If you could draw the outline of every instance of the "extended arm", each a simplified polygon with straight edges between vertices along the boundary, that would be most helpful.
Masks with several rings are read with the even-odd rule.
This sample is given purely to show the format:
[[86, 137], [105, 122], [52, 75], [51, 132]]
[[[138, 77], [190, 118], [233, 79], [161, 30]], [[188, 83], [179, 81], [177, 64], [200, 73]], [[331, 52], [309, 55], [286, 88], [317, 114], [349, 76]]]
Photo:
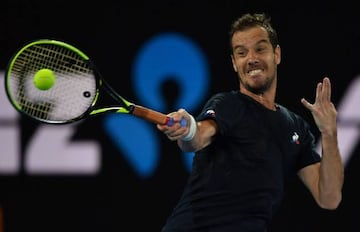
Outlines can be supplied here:
[[316, 201], [322, 208], [331, 209], [337, 208], [341, 201], [342, 195], [342, 190], [344, 175], [343, 166], [338, 146], [337, 133], [337, 123], [336, 125], [337, 112], [331, 100], [331, 86], [329, 78], [325, 77], [322, 82], [317, 84], [315, 104], [311, 104], [307, 100], [303, 99], [301, 101], [304, 106], [311, 111], [316, 124], [321, 133], [322, 155], [322, 159], [320, 163], [303, 168], [299, 173], [300, 177], [308, 188], [309, 188]]
[[[157, 125], [157, 128], [165, 134], [169, 139], [173, 141], [177, 141], [178, 145], [182, 150], [187, 152], [196, 151], [201, 149], [209, 145], [212, 141], [216, 133], [217, 129], [216, 123], [212, 120], [205, 120], [200, 122], [196, 122], [194, 118], [187, 112], [183, 109], [180, 109], [176, 112], [171, 113], [168, 115], [176, 121], [180, 121], [183, 117], [188, 121], [186, 127], [183, 127], [178, 123], [170, 127], [165, 125]], [[189, 138], [189, 132], [191, 136]]]

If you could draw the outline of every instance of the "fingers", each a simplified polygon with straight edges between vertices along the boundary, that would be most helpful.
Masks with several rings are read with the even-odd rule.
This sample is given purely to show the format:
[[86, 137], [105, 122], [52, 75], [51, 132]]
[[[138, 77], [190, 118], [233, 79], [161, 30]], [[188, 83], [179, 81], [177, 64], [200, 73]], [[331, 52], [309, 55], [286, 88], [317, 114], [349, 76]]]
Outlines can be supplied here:
[[315, 102], [320, 102], [322, 99], [321, 100], [322, 96], [322, 84], [320, 81], [317, 85], [316, 90]]
[[327, 77], [326, 76], [323, 80], [323, 92], [324, 100], [326, 101], [330, 101], [331, 99], [331, 86], [330, 79]]
[[[165, 134], [169, 139], [173, 141], [177, 140], [181, 138], [189, 132], [189, 123], [191, 118], [189, 113], [185, 110], [183, 109], [179, 109], [178, 111], [170, 113], [167, 115], [170, 117], [176, 122], [172, 125], [157, 125], [157, 128]], [[181, 122], [182, 119], [185, 119], [187, 123], [186, 123], [185, 127]]]
[[[324, 78], [321, 83], [320, 81], [317, 85], [316, 88], [315, 104], [319, 103], [317, 104], [327, 103], [331, 101], [331, 85], [330, 80], [328, 77], [324, 77]], [[301, 99], [302, 104], [307, 108], [310, 109], [313, 107], [313, 104], [310, 104], [307, 100], [303, 99]]]
[[313, 105], [310, 103], [304, 98], [303, 99], [302, 97], [301, 102], [307, 109], [312, 110]]
[[325, 77], [322, 82], [318, 83], [317, 87], [316, 96], [316, 100], [320, 102], [321, 103], [329, 102], [331, 99], [331, 86], [330, 79], [327, 77]]

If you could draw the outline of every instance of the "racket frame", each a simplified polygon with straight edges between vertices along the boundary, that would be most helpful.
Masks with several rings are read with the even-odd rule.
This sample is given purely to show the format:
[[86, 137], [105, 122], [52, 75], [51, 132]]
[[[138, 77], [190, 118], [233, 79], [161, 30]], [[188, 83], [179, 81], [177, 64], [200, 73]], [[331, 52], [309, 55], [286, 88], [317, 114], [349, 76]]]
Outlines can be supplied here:
[[[83, 52], [74, 46], [62, 41], [50, 39], [39, 39], [31, 42], [25, 45], [16, 52], [10, 60], [5, 73], [5, 85], [8, 98], [17, 111], [29, 117], [41, 122], [51, 124], [65, 124], [70, 123], [84, 119], [87, 117], [98, 115], [111, 112], [118, 113], [131, 114], [157, 124], [161, 124], [171, 126], [176, 122], [171, 117], [159, 112], [140, 105], [137, 105], [127, 100], [116, 92], [110, 86], [102, 77], [88, 56]], [[96, 90], [96, 94], [91, 104], [88, 109], [78, 116], [69, 120], [50, 120], [33, 116], [25, 112], [20, 104], [16, 101], [11, 92], [9, 84], [10, 83], [9, 79], [15, 63], [21, 54], [30, 47], [38, 45], [43, 45], [45, 44], [49, 44], [63, 47], [79, 55], [83, 60], [92, 70], [95, 78]], [[96, 108], [100, 95], [100, 90], [105, 90], [118, 104], [123, 106], [112, 106], [101, 108]], [[181, 126], [186, 126], [187, 121], [183, 118], [180, 122]]]

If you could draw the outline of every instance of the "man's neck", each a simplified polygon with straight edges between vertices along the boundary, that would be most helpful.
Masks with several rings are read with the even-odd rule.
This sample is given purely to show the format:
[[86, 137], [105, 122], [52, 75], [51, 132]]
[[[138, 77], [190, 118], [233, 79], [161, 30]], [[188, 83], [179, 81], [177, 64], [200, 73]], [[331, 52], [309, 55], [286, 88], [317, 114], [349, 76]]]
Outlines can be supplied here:
[[270, 91], [270, 90], [267, 92], [259, 94], [256, 94], [247, 90], [243, 88], [240, 88], [240, 92], [252, 98], [256, 101], [263, 105], [265, 107], [271, 110], [276, 110], [275, 97], [275, 91]]

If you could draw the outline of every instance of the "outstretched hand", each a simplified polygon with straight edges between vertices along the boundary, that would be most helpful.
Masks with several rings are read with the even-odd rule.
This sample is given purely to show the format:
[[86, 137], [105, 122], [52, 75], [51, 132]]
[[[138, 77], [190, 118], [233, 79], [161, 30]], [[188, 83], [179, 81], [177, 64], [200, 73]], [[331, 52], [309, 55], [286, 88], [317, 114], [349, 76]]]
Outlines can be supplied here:
[[313, 104], [309, 103], [306, 99], [302, 98], [301, 103], [308, 109], [309, 109], [313, 116], [315, 122], [317, 126], [321, 133], [336, 133], [336, 123], [337, 113], [336, 109], [334, 105], [331, 101], [331, 84], [329, 78], [325, 77], [322, 82], [317, 83], [315, 102]]
[[190, 118], [191, 116], [187, 111], [183, 109], [180, 109], [167, 115], [173, 118], [176, 123], [172, 126], [162, 125], [157, 124], [157, 128], [165, 134], [170, 140], [175, 141], [184, 137], [189, 133], [190, 125], [189, 123], [185, 126], [181, 126], [180, 122], [182, 118], [185, 118], [186, 122], [190, 122]]

